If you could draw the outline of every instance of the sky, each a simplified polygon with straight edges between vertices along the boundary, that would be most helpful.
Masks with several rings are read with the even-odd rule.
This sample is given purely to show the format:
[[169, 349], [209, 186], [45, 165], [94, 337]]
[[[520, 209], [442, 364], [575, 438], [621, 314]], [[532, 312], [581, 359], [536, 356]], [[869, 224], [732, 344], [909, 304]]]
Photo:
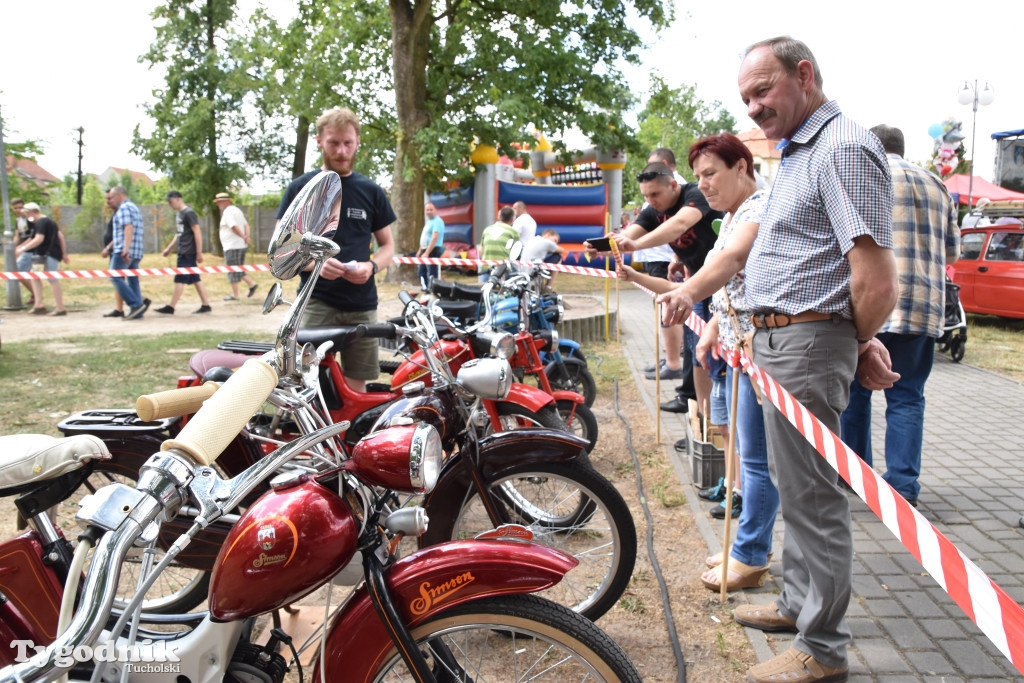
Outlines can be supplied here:
[[[738, 95], [736, 77], [742, 50], [753, 41], [785, 33], [806, 42], [818, 60], [827, 97], [837, 100], [845, 114], [867, 127], [882, 123], [902, 128], [906, 138], [908, 160], [928, 161], [933, 145], [928, 128], [951, 117], [962, 122], [968, 157], [971, 152], [972, 108], [956, 102], [965, 81], [992, 84], [996, 100], [977, 111], [975, 174], [991, 181], [996, 147], [990, 133], [1024, 128], [1024, 88], [1020, 88], [1020, 62], [1013, 18], [1005, 14], [1006, 3], [986, 0], [949, 5], [877, 0], [826, 6], [817, 1], [676, 2], [676, 21], [658, 38], [651, 37], [642, 67], [626, 72], [641, 98], [648, 90], [651, 74], [660, 74], [673, 87], [693, 83], [701, 99], [721, 102], [735, 117], [740, 132], [754, 128]], [[46, 148], [38, 162], [57, 177], [76, 172], [78, 161], [77, 128], [84, 127], [83, 172], [99, 173], [111, 166], [140, 170], [159, 177], [146, 162], [130, 153], [132, 132], [138, 123], [146, 124], [142, 108], [163, 79], [138, 61], [156, 35], [149, 15], [157, 0], [108, 0], [102, 4], [79, 0], [49, 0], [43, 24], [36, 4], [6, 0], [0, 4], [0, 24], [6, 27], [36, 27], [32, 30], [3, 31], [4, 66], [0, 74], [0, 105], [6, 142], [37, 138]], [[261, 1], [280, 17], [288, 14], [293, 4], [284, 0], [239, 0], [243, 16]]]

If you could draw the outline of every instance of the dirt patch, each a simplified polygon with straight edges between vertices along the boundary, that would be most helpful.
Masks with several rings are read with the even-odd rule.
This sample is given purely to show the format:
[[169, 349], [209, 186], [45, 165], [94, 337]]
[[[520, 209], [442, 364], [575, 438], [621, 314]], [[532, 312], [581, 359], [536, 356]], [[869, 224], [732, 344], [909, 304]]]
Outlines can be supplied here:
[[602, 432], [592, 457], [599, 471], [611, 478], [630, 506], [637, 528], [639, 548], [633, 580], [619, 604], [596, 623], [609, 634], [628, 652], [645, 681], [657, 683], [679, 681], [673, 643], [670, 638], [660, 584], [647, 552], [648, 523], [638, 491], [633, 451], [636, 455], [647, 508], [650, 513], [654, 553], [667, 589], [668, 600], [689, 681], [740, 681], [757, 659], [743, 629], [731, 621], [732, 602], [722, 608], [717, 593], [709, 592], [699, 581], [708, 549], [696, 526], [686, 496], [695, 495], [690, 487], [683, 488], [665, 452], [665, 446], [656, 442], [651, 420], [632, 382], [619, 383], [618, 407], [629, 427], [629, 444], [626, 426], [616, 413], [612, 393], [603, 389], [594, 406]]

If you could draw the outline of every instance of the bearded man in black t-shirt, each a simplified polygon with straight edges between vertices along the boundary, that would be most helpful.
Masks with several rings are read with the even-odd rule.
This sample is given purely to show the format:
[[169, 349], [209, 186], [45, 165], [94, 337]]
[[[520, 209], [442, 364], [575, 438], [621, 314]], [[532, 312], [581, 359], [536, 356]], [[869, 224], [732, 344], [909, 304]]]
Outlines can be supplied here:
[[[279, 221], [301, 189], [321, 170], [338, 172], [342, 185], [339, 225], [332, 238], [340, 247], [339, 253], [324, 264], [301, 322], [302, 327], [315, 327], [370, 324], [377, 321], [377, 293], [374, 276], [393, 262], [394, 246], [391, 227], [396, 217], [384, 190], [369, 178], [353, 171], [354, 159], [360, 143], [360, 121], [353, 112], [344, 108], [335, 108], [318, 117], [316, 139], [323, 156], [322, 168], [307, 173], [291, 181], [283, 196], [276, 216]], [[366, 383], [380, 375], [377, 339], [360, 339], [340, 350], [342, 368], [347, 382], [355, 390], [364, 391]], [[302, 283], [309, 278], [308, 272], [302, 272]], [[371, 245], [374, 241], [377, 247], [371, 255]]]

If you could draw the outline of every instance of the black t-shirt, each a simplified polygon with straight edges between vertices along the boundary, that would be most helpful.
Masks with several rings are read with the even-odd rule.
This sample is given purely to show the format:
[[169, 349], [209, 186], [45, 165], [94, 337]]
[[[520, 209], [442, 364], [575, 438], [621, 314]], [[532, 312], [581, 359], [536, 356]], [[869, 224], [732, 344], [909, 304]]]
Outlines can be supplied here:
[[[362, 262], [370, 260], [373, 233], [389, 226], [396, 221], [396, 217], [385, 192], [380, 186], [365, 176], [354, 172], [340, 179], [342, 188], [339, 227], [332, 238], [341, 248], [335, 258], [343, 262], [353, 261]], [[318, 279], [312, 296], [339, 310], [352, 312], [376, 310], [378, 303], [375, 281], [372, 277], [359, 286], [341, 278], [334, 280]], [[282, 198], [277, 214], [278, 219], [282, 218], [293, 200], [307, 183], [321, 171], [317, 170], [307, 173], [293, 180], [288, 186]], [[309, 277], [309, 273], [301, 273], [303, 286]]]
[[192, 256], [196, 255], [196, 242], [193, 227], [198, 224], [198, 218], [196, 212], [190, 207], [186, 206], [176, 214], [176, 227], [178, 239], [178, 255]]
[[696, 183], [682, 184], [678, 202], [666, 212], [659, 212], [649, 205], [641, 211], [635, 222], [649, 232], [654, 230], [685, 207], [695, 208], [702, 213], [703, 218], [679, 237], [668, 244], [692, 275], [699, 271], [717, 238], [712, 225], [713, 221], [724, 216], [722, 212], [711, 209]]
[[59, 227], [53, 220], [46, 216], [42, 216], [35, 221], [34, 227], [36, 235], [43, 235], [43, 240], [35, 249], [33, 253], [37, 256], [49, 256], [59, 261], [64, 257], [59, 238]]

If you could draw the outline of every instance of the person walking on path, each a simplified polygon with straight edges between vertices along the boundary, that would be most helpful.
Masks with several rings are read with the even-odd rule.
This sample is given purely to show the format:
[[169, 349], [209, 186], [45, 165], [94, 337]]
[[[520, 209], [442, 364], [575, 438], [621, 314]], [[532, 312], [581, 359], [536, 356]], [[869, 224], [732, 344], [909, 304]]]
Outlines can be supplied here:
[[[223, 192], [215, 195], [214, 202], [221, 212], [219, 230], [219, 235], [224, 254], [225, 266], [243, 266], [251, 240], [249, 225], [242, 210], [234, 204], [230, 194]], [[233, 294], [224, 297], [225, 302], [240, 299], [238, 283], [242, 280], [248, 288], [246, 298], [251, 298], [259, 286], [246, 272], [229, 272], [228, 279]]]
[[[196, 267], [203, 262], [202, 243], [202, 234], [197, 215], [193, 209], [185, 204], [180, 192], [172, 190], [166, 196], [167, 203], [176, 211], [176, 234], [162, 251], [164, 257], [168, 256], [177, 244], [177, 268]], [[212, 312], [205, 287], [198, 273], [179, 273], [174, 276], [174, 286], [171, 299], [168, 304], [156, 309], [156, 313], [173, 315], [178, 301], [182, 295], [186, 284], [194, 284], [201, 300], [201, 307], [192, 313], [201, 314]]]
[[[945, 267], [959, 258], [960, 233], [957, 223], [957, 208], [944, 184], [937, 176], [903, 159], [905, 145], [902, 130], [880, 124], [871, 129], [885, 148], [892, 176], [894, 193], [893, 235], [899, 284], [897, 305], [877, 337], [889, 352], [893, 371], [900, 374], [900, 379], [884, 392], [886, 403], [885, 454], [886, 470], [882, 478], [916, 508], [919, 493], [925, 406], [924, 388], [932, 368], [936, 338], [941, 335], [944, 323], [945, 285]], [[869, 465], [873, 464], [871, 441], [871, 392], [854, 377], [850, 390], [850, 401], [841, 419], [843, 441]]]
[[[391, 226], [397, 219], [384, 189], [365, 176], [354, 171], [353, 163], [360, 144], [360, 121], [353, 111], [343, 108], [334, 108], [321, 115], [316, 122], [316, 139], [323, 158], [322, 171], [335, 171], [340, 178], [342, 190], [339, 225], [331, 239], [339, 245], [339, 253], [326, 261], [316, 283], [301, 324], [305, 327], [369, 324], [377, 322], [378, 299], [375, 276], [391, 264], [395, 252]], [[355, 390], [364, 392], [367, 381], [376, 379], [380, 373], [378, 340], [365, 337], [347, 345], [340, 353], [345, 380]], [[277, 218], [281, 219], [301, 189], [322, 170], [316, 169], [293, 180], [286, 189], [278, 209]], [[301, 274], [303, 285], [309, 278], [308, 270]], [[376, 250], [371, 252], [372, 243], [376, 243]]]
[[[42, 214], [40, 206], [34, 202], [28, 202], [23, 208], [26, 219], [32, 226], [32, 237], [18, 244], [15, 250], [16, 259], [26, 254], [32, 254], [34, 258], [42, 261], [44, 270], [54, 272], [58, 270], [61, 262], [70, 263], [70, 259], [67, 253], [63, 235], [57, 223], [47, 216]], [[34, 305], [29, 312], [38, 315], [63, 316], [68, 314], [64, 304], [62, 287], [58, 279], [48, 277], [55, 304], [55, 310], [48, 313], [43, 303], [43, 289], [41, 280], [32, 279], [31, 284]]]
[[[781, 139], [782, 161], [745, 269], [746, 296], [755, 328], [753, 356], [759, 367], [786, 389], [827, 427], [837, 434], [855, 371], [867, 389], [888, 388], [899, 376], [891, 372], [885, 347], [874, 338], [896, 302], [897, 282], [892, 237], [893, 192], [888, 162], [878, 138], [843, 115], [837, 103], [825, 97], [818, 63], [805, 44], [786, 36], [758, 42], [746, 50], [738, 74], [739, 92], [751, 118], [770, 139]], [[785, 525], [782, 592], [773, 604], [737, 606], [733, 618], [742, 625], [767, 631], [796, 631], [792, 648], [747, 670], [747, 681], [845, 681], [849, 674], [847, 647], [853, 636], [845, 618], [851, 596], [853, 549], [849, 500], [838, 484], [838, 473], [776, 408], [765, 401], [764, 418], [771, 476], [779, 491]], [[673, 320], [679, 311], [670, 309], [664, 314]]]
[[[425, 223], [421, 232], [419, 248], [415, 256], [419, 258], [438, 258], [444, 254], [444, 241], [445, 225], [443, 219], [437, 215], [435, 204], [428, 202], [424, 205]], [[436, 264], [420, 264], [417, 268], [421, 286], [421, 291], [425, 294], [429, 292], [431, 279], [440, 279], [440, 266]]]
[[[114, 210], [113, 221], [113, 245], [110, 257], [110, 270], [136, 270], [144, 255], [144, 226], [141, 214], [136, 204], [128, 198], [126, 189], [119, 185], [107, 190], [106, 197], [108, 206]], [[110, 277], [111, 281], [116, 291], [128, 307], [128, 312], [120, 319], [125, 320], [140, 319], [151, 303], [149, 299], [143, 297], [138, 277], [133, 275]]]
[[[24, 212], [25, 200], [19, 197], [10, 201], [11, 210], [16, 215], [16, 229], [14, 235], [14, 243], [16, 247], [23, 242], [27, 242], [33, 235], [31, 224], [25, 218]], [[32, 272], [32, 252], [27, 250], [21, 255], [16, 257], [16, 267], [19, 272]], [[28, 297], [25, 305], [33, 306], [35, 302], [34, 293], [30, 280], [18, 280], [27, 291]]]

